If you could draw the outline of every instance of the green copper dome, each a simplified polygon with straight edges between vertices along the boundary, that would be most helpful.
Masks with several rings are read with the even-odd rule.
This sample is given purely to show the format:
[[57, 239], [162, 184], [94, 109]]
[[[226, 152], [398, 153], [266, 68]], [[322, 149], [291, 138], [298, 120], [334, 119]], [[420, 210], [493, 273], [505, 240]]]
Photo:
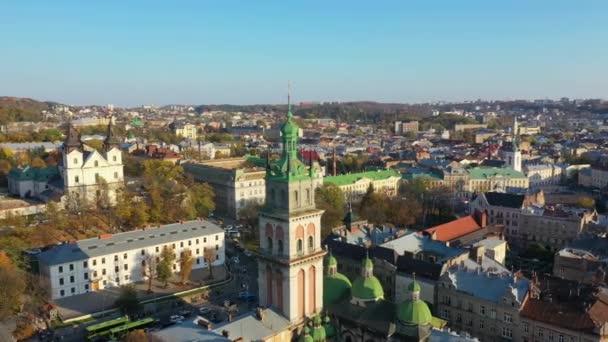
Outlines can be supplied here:
[[319, 314], [318, 314], [314, 316], [313, 320], [313, 324], [316, 326], [321, 324], [322, 322], [322, 320]]
[[357, 278], [353, 283], [351, 291], [352, 297], [363, 300], [375, 300], [382, 299], [384, 296], [383, 288], [380, 282], [374, 275], [368, 278], [362, 277]]
[[299, 132], [299, 126], [295, 123], [291, 117], [292, 116], [288, 116], [288, 118], [286, 122], [281, 126], [281, 132], [284, 137], [290, 137], [297, 136]]
[[323, 305], [325, 306], [337, 303], [344, 299], [349, 297], [352, 285], [349, 279], [345, 276], [337, 272], [337, 259], [330, 253], [327, 262], [326, 274], [325, 274], [323, 282]]
[[315, 342], [324, 342], [326, 339], [326, 334], [325, 329], [323, 326], [319, 326], [312, 329], [312, 340]]
[[323, 305], [325, 306], [337, 303], [346, 298], [348, 298], [351, 292], [352, 285], [349, 279], [345, 275], [337, 273], [333, 275], [327, 275], [324, 277], [323, 288]]
[[413, 292], [420, 292], [421, 290], [421, 288], [417, 281], [414, 278], [413, 282], [408, 285], [408, 291]]
[[310, 328], [306, 326], [305, 326], [303, 330], [303, 333], [299, 340], [301, 342], [314, 342], [313, 338], [310, 334]]
[[413, 324], [420, 325], [429, 324], [433, 318], [429, 308], [427, 304], [419, 299], [414, 301], [408, 300], [400, 304], [397, 309], [397, 316], [400, 321], [407, 324]]

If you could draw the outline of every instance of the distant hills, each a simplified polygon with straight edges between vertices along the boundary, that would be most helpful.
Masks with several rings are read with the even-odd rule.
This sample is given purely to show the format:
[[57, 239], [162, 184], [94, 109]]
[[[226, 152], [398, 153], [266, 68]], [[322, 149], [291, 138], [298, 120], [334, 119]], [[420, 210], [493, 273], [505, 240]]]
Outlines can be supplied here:
[[56, 104], [52, 102], [42, 102], [28, 98], [8, 97], [0, 97], [0, 124], [3, 125], [10, 122], [21, 121], [41, 121], [43, 118], [41, 114], [42, 110], [50, 110], [52, 106]]

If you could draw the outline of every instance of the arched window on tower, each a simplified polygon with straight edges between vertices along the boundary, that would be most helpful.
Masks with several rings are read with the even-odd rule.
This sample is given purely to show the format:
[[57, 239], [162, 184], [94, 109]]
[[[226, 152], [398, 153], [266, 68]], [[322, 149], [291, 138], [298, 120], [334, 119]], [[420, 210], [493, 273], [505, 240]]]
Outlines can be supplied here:
[[308, 250], [311, 251], [314, 249], [314, 240], [313, 236], [309, 236], [308, 239]]
[[270, 252], [274, 251], [273, 250], [273, 241], [271, 237], [267, 237], [267, 247]]
[[297, 242], [297, 252], [298, 254], [302, 254], [303, 252], [303, 243], [302, 239], [298, 239]]
[[296, 206], [299, 206], [299, 194], [297, 190], [295, 191], [294, 192], [294, 197]]
[[275, 203], [276, 201], [276, 192], [274, 188], [271, 188], [270, 191], [271, 202]]
[[306, 189], [306, 204], [310, 204], [311, 203], [310, 194], [310, 189]]
[[283, 254], [283, 240], [278, 240], [278, 254], [281, 255]]

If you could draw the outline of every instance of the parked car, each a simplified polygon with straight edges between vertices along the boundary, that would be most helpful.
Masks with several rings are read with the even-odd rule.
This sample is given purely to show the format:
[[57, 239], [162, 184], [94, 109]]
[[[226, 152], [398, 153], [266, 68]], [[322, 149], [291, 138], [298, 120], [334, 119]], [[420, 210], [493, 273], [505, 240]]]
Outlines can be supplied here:
[[244, 301], [254, 301], [257, 299], [256, 295], [246, 292], [240, 292], [238, 298]]
[[179, 323], [183, 321], [185, 319], [184, 316], [178, 315], [172, 315], [169, 320], [173, 323]]
[[211, 313], [211, 309], [207, 307], [202, 307], [199, 309], [199, 313], [202, 315], [206, 315], [210, 313]]

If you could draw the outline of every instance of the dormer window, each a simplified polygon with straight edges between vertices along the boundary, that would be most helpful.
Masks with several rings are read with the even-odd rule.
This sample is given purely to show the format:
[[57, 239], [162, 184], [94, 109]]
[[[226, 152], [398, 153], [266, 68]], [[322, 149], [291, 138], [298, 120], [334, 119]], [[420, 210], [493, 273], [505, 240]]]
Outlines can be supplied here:
[[73, 161], [74, 164], [78, 164], [78, 159], [76, 158], [74, 158]]
[[98, 167], [99, 165], [98, 161], [95, 161], [94, 164], [95, 167]]
[[113, 156], [113, 161], [116, 162], [117, 161], [117, 157], [115, 156]]

